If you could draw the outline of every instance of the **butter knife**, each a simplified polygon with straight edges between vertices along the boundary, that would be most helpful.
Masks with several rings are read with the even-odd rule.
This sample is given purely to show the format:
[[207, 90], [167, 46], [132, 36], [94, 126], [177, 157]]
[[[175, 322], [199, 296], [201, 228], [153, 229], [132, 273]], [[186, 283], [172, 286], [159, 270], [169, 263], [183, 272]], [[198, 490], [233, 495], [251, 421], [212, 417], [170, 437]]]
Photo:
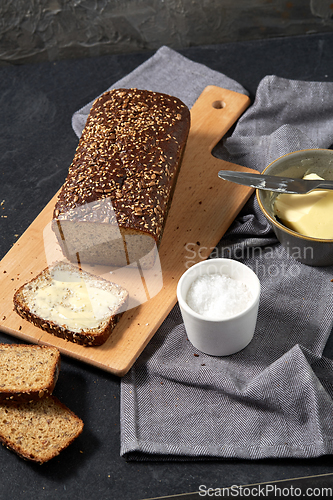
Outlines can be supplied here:
[[257, 189], [267, 190], [281, 193], [300, 194], [305, 194], [315, 189], [333, 189], [333, 180], [308, 180], [302, 179], [260, 174], [225, 170], [220, 170], [218, 175], [221, 179], [231, 181], [235, 183], [240, 184]]

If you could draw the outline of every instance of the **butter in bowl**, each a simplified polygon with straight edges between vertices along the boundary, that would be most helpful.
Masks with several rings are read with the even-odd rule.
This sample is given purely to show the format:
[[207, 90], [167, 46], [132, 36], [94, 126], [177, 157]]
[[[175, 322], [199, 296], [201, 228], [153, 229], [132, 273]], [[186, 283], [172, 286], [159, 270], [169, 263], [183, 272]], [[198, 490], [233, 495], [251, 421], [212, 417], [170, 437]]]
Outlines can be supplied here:
[[[312, 191], [306, 194], [283, 194], [270, 191], [257, 190], [256, 195], [260, 209], [271, 224], [278, 239], [289, 255], [306, 265], [315, 266], [327, 266], [333, 264], [333, 191], [322, 189]], [[296, 178], [333, 180], [333, 150], [319, 149], [308, 149], [294, 152], [283, 156], [275, 160], [264, 170], [263, 174]]]
[[260, 294], [260, 282], [255, 273], [247, 266], [236, 260], [224, 258], [218, 258], [199, 262], [188, 269], [179, 280], [177, 288], [177, 296], [185, 327], [188, 338], [194, 347], [204, 353], [215, 356], [225, 356], [233, 354], [245, 348], [252, 340], [256, 325]]
[[[280, 194], [275, 198], [274, 205], [275, 216], [286, 226], [295, 231], [305, 236], [322, 239], [333, 239], [333, 190], [318, 189], [305, 194]], [[314, 172], [304, 175], [303, 179], [310, 180], [324, 180]]]

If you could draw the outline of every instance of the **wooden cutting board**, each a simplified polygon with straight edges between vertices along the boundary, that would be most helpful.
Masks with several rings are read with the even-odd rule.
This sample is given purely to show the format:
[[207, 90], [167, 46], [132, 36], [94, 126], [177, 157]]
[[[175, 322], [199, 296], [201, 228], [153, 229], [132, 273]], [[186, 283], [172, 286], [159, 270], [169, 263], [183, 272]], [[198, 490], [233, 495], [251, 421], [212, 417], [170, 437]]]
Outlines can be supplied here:
[[[16, 289], [36, 275], [53, 260], [63, 257], [49, 226], [57, 194], [49, 203], [2, 260], [0, 264], [0, 330], [27, 342], [57, 346], [62, 353], [120, 376], [126, 374], [175, 304], [177, 282], [188, 266], [208, 257], [251, 194], [253, 190], [218, 178], [218, 171], [226, 168], [245, 172], [249, 169], [215, 158], [211, 154], [212, 149], [231, 127], [250, 104], [249, 97], [211, 85], [205, 89], [191, 109], [191, 127], [180, 173], [159, 251], [159, 273], [154, 269], [144, 275], [146, 283], [142, 282], [142, 272], [138, 274], [138, 282], [133, 281], [133, 290], [129, 290], [131, 295], [136, 297], [136, 306], [125, 312], [109, 340], [100, 347], [83, 347], [53, 336], [35, 327], [20, 317], [13, 311], [12, 298]], [[99, 266], [88, 270], [121, 284], [128, 283], [127, 268], [114, 272]], [[154, 272], [160, 278], [151, 278]]]

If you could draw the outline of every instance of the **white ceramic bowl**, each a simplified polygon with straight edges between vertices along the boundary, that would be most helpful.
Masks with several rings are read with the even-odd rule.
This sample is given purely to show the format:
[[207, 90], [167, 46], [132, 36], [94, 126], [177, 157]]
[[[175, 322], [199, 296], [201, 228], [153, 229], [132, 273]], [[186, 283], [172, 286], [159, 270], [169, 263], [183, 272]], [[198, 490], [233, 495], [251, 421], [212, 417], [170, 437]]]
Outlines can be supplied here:
[[[226, 356], [238, 352], [247, 346], [252, 340], [256, 324], [260, 297], [260, 283], [258, 277], [250, 268], [236, 260], [224, 258], [204, 260], [194, 265], [183, 274], [178, 283], [177, 290], [177, 296], [184, 323], [188, 338], [195, 348], [207, 354], [215, 356]], [[186, 301], [188, 291], [193, 281], [201, 275], [220, 273], [241, 282], [248, 286], [253, 298], [244, 310], [226, 319], [210, 319], [194, 311]]]

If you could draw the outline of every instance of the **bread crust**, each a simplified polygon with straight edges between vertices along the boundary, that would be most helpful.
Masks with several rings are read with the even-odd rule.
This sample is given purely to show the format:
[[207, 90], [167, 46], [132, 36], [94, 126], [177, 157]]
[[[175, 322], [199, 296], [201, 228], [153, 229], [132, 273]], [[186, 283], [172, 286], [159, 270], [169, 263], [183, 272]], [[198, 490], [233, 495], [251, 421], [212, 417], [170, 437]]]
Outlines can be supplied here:
[[13, 298], [14, 310], [23, 318], [43, 330], [62, 339], [88, 347], [102, 345], [108, 339], [123, 313], [126, 308], [128, 297], [128, 292], [121, 287], [89, 273], [81, 271], [84, 276], [103, 284], [107, 287], [113, 285], [120, 289], [123, 293], [123, 297], [117, 309], [117, 312], [104, 321], [99, 328], [93, 328], [89, 330], [83, 329], [80, 331], [74, 331], [49, 319], [40, 317], [33, 312], [26, 299], [26, 292], [31, 284], [37, 284], [42, 280], [47, 280], [51, 272], [58, 267], [66, 269], [75, 272], [80, 272], [76, 267], [64, 262], [58, 262], [51, 266], [46, 268], [30, 281], [21, 286], [15, 293]]

